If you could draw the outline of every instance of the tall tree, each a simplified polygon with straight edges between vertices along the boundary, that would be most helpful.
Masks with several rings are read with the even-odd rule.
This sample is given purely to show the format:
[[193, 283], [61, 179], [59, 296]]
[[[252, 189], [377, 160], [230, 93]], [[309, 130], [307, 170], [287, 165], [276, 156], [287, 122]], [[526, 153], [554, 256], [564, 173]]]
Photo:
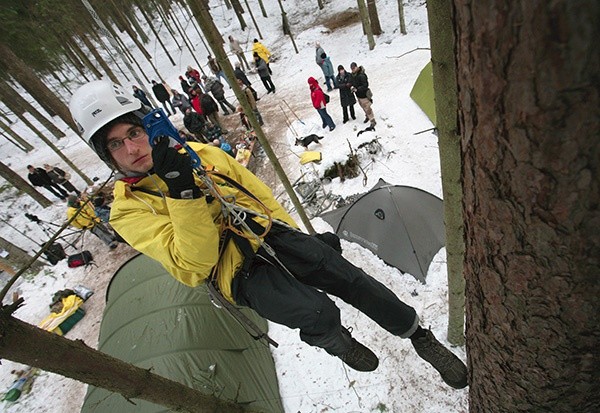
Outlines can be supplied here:
[[448, 341], [455, 345], [464, 345], [464, 295], [465, 283], [463, 273], [464, 245], [464, 221], [462, 211], [461, 154], [457, 120], [458, 105], [456, 77], [454, 29], [452, 23], [452, 0], [428, 0], [427, 7], [430, 37], [433, 80], [435, 95], [436, 124], [440, 157], [443, 198], [448, 280]]
[[0, 68], [11, 74], [28, 92], [32, 96], [39, 102], [43, 101], [70, 127], [77, 132], [77, 127], [72, 119], [69, 111], [67, 105], [58, 98], [44, 83], [39, 76], [35, 73], [4, 43], [0, 41]]
[[598, 376], [600, 329], [598, 310], [600, 259], [600, 95], [598, 91], [598, 70], [600, 63], [597, 41], [600, 37], [600, 3], [596, 0], [531, 0], [526, 2], [514, 0], [454, 0], [459, 100], [459, 121], [463, 162], [464, 206], [466, 237], [465, 262], [468, 354], [470, 375], [470, 410], [474, 412], [596, 412], [600, 403], [600, 381]]
[[399, 22], [400, 32], [405, 35], [407, 33], [404, 14], [403, 0], [397, 0], [399, 17]]
[[19, 175], [13, 171], [6, 165], [0, 161], [0, 176], [8, 182], [14, 187], [24, 192], [28, 195], [44, 208], [45, 208], [51, 205], [53, 203], [40, 193], [31, 185], [24, 179]]
[[381, 35], [383, 32], [381, 26], [380, 20], [379, 19], [378, 12], [375, 0], [367, 0], [367, 8], [372, 31], [373, 35]]
[[5, 133], [15, 140], [17, 146], [21, 147], [25, 152], [29, 152], [35, 148], [15, 132], [2, 120], [0, 120], [0, 129]]
[[95, 61], [101, 66], [103, 70], [112, 82], [116, 84], [120, 84], [120, 82], [113, 72], [112, 69], [100, 54], [97, 49], [97, 48], [88, 37], [88, 34], [83, 33], [77, 37], [81, 39], [84, 44], [89, 51], [94, 57]]
[[367, 37], [369, 46], [369, 50], [371, 50], [375, 47], [375, 43], [368, 13], [367, 8], [365, 4], [365, 0], [357, 0], [360, 15], [362, 24], [363, 30]]

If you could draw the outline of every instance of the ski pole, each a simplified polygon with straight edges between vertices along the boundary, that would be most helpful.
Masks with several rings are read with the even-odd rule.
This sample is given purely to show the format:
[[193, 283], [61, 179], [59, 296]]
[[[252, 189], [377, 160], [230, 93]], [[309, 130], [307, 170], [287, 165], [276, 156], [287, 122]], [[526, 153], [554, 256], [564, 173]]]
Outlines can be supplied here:
[[299, 118], [295, 112], [289, 105], [285, 99], [282, 99], [285, 104], [288, 108], [294, 115], [298, 121], [304, 125], [306, 124]]

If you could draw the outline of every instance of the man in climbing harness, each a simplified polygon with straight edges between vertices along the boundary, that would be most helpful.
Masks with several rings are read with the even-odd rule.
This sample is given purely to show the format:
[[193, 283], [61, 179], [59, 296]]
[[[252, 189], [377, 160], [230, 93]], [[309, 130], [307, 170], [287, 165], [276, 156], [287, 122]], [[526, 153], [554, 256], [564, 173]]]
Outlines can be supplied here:
[[299, 231], [296, 224], [274, 197], [269, 187], [223, 151], [211, 145], [191, 142], [180, 149], [170, 146], [167, 136], [152, 137], [152, 145], [142, 120], [147, 114], [140, 102], [120, 87], [100, 80], [82, 86], [72, 97], [70, 109], [83, 137], [104, 162], [117, 171], [110, 224], [134, 248], [160, 262], [179, 281], [193, 288], [208, 281], [211, 292], [221, 295], [221, 301], [249, 307], [267, 319], [300, 330], [300, 338], [308, 344], [323, 348], [357, 371], [374, 371], [378, 365], [378, 358], [372, 351], [357, 341], [341, 323], [339, 310], [327, 294], [335, 295], [360, 310], [393, 335], [410, 339], [418, 354], [435, 368], [447, 384], [455, 388], [467, 386], [467, 368], [457, 357], [436, 340], [431, 331], [421, 328], [415, 310], [401, 301], [388, 288], [342, 257], [339, 240], [333, 233], [310, 236]]

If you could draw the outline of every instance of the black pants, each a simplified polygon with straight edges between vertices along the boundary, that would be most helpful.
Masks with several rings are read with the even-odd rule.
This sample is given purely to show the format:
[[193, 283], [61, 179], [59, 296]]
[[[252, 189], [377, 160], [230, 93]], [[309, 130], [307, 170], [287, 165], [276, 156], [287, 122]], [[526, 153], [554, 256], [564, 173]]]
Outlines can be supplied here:
[[267, 90], [267, 92], [275, 92], [275, 87], [272, 81], [270, 76], [268, 77], [261, 77], [261, 80], [263, 84]]
[[354, 103], [353, 105], [342, 106], [343, 112], [343, 120], [344, 122], [349, 120], [348, 114], [348, 110], [349, 108], [351, 118], [354, 119], [355, 119]]
[[54, 195], [59, 198], [65, 200], [68, 195], [68, 193], [61, 187], [57, 184], [52, 183], [54, 184], [47, 184], [42, 186], [49, 191]]
[[[418, 327], [418, 317], [414, 309], [403, 302], [387, 287], [347, 261], [334, 249], [315, 237], [294, 231], [274, 228], [265, 241], [274, 248], [278, 257], [292, 273], [293, 277], [278, 266], [264, 261], [257, 257], [247, 276], [239, 275], [235, 277], [232, 285], [235, 300], [238, 304], [250, 307], [262, 316], [274, 322], [293, 328], [300, 328], [300, 338], [308, 344], [323, 348], [332, 355], [341, 355], [350, 347], [350, 339], [341, 332], [340, 310], [326, 293], [337, 296], [364, 313], [392, 334], [402, 337], [409, 337]], [[257, 255], [268, 257], [266, 252], [260, 248]]]

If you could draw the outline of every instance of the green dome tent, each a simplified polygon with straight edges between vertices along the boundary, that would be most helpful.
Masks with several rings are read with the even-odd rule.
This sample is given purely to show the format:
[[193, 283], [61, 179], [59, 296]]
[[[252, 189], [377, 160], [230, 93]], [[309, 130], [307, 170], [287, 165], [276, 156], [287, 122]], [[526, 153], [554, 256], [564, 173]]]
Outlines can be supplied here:
[[[138, 255], [122, 266], [113, 277], [107, 292], [107, 303], [100, 331], [99, 350], [136, 366], [150, 369], [155, 373], [224, 400], [235, 401], [251, 410], [273, 413], [283, 413], [274, 363], [270, 350], [264, 342], [255, 340], [223, 309], [216, 308], [210, 301], [206, 287], [190, 288], [178, 282], [157, 262], [143, 255]], [[135, 406], [118, 394], [90, 386], [85, 397], [81, 413], [148, 413], [169, 412], [168, 408], [140, 400], [134, 400]], [[262, 329], [267, 331], [267, 322], [248, 309], [243, 312]]]
[[410, 93], [410, 96], [418, 105], [428, 117], [435, 126], [436, 123], [435, 97], [433, 83], [432, 64], [431, 60], [421, 71]]

